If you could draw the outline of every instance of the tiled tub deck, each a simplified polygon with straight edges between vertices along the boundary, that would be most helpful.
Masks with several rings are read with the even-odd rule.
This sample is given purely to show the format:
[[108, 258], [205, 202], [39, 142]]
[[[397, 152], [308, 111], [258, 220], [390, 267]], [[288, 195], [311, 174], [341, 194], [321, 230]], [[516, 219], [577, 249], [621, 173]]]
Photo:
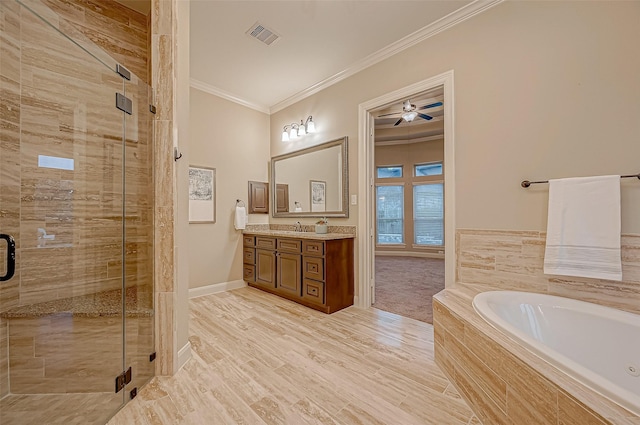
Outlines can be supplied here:
[[436, 295], [433, 303], [436, 361], [472, 408], [479, 419], [486, 425], [520, 425], [524, 424], [549, 425], [640, 425], [640, 418], [579, 383], [510, 339], [484, 321], [474, 310], [471, 303], [473, 294], [463, 289], [447, 289]]

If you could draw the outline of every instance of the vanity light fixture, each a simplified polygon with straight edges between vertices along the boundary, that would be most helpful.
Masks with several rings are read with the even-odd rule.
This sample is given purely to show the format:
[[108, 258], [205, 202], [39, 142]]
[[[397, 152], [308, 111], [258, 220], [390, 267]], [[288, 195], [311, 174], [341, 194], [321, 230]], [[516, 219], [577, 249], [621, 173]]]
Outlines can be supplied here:
[[300, 124], [294, 123], [286, 125], [283, 128], [282, 136], [281, 140], [284, 142], [290, 141], [309, 133], [315, 133], [315, 124], [311, 115], [305, 120], [301, 120]]

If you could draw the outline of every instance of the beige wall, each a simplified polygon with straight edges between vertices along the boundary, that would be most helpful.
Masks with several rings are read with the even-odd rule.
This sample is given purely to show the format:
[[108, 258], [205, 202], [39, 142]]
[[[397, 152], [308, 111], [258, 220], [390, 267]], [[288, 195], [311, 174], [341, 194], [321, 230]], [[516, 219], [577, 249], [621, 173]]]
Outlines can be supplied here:
[[[297, 142], [300, 148], [345, 135], [350, 138], [350, 193], [357, 193], [358, 104], [449, 70], [455, 72], [455, 134], [456, 224], [458, 228], [545, 230], [548, 189], [545, 184], [525, 190], [518, 185], [522, 179], [542, 179], [589, 175], [637, 173], [640, 154], [640, 78], [640, 55], [635, 54], [640, 36], [640, 2], [511, 2], [507, 1], [271, 116], [271, 155], [277, 155], [290, 148], [279, 141], [282, 125], [312, 114], [319, 132]], [[636, 180], [622, 183], [622, 233], [640, 233], [640, 183]], [[357, 206], [351, 206], [350, 218], [334, 224], [357, 224]]]
[[[216, 224], [189, 224], [188, 233], [189, 278], [190, 288], [194, 288], [242, 279], [242, 246], [241, 231], [234, 230], [233, 219], [236, 199], [242, 199], [247, 205], [248, 181], [268, 181], [269, 147], [268, 136], [270, 132], [268, 115], [192, 88], [190, 102], [189, 164], [216, 168]], [[253, 214], [249, 216], [249, 223], [267, 223], [269, 215], [263, 214]]]
[[374, 154], [374, 163], [376, 167], [383, 166], [403, 166], [403, 174], [402, 178], [386, 178], [378, 179], [375, 172], [375, 184], [387, 185], [392, 184], [396, 185], [401, 184], [405, 186], [404, 197], [404, 238], [405, 242], [404, 246], [376, 245], [376, 254], [397, 252], [408, 253], [442, 253], [442, 247], [413, 247], [413, 240], [414, 227], [413, 222], [413, 183], [424, 182], [443, 181], [445, 175], [419, 177], [415, 177], [413, 170], [414, 165], [440, 161], [444, 161], [444, 141], [441, 139], [432, 141], [404, 144], [399, 144], [376, 146]]

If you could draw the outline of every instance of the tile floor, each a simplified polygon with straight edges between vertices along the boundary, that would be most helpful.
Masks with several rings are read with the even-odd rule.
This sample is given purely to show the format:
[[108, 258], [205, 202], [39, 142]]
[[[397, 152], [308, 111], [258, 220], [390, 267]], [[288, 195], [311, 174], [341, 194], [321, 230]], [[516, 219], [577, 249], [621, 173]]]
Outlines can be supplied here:
[[298, 425], [311, 424], [476, 425], [480, 423], [434, 362], [432, 325], [373, 309], [364, 310], [351, 307], [328, 316], [253, 288], [243, 288], [238, 290], [191, 299], [190, 339], [193, 357], [175, 376], [154, 379], [110, 421], [108, 425], [211, 424], [277, 424]]

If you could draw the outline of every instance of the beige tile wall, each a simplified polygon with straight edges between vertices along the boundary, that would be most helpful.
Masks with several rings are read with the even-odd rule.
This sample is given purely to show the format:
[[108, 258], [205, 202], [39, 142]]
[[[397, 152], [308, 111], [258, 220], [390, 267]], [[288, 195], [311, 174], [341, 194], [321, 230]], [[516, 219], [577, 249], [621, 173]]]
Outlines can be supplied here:
[[625, 235], [621, 236], [623, 277], [622, 282], [564, 276], [543, 275], [544, 250], [546, 233], [533, 231], [509, 231], [458, 229], [456, 236], [456, 285], [468, 288], [475, 292], [498, 289], [528, 291], [569, 297], [611, 306], [640, 314], [640, 235]]
[[147, 16], [128, 8], [113, 0], [93, 0], [89, 1], [77, 0], [41, 0], [47, 6], [94, 43], [103, 49], [118, 62], [134, 73], [146, 83], [149, 83], [148, 64], [148, 27]]
[[[122, 335], [122, 317], [103, 317], [89, 318], [73, 316], [67, 312], [43, 317], [11, 319], [9, 329], [9, 353], [11, 394], [38, 394], [99, 392], [114, 393], [114, 378], [122, 372], [122, 355], [123, 349], [122, 338], [104, 337]], [[147, 345], [151, 335], [152, 317], [127, 317], [127, 351], [136, 385], [146, 382], [153, 374], [152, 366], [147, 355], [141, 354], [138, 345]]]
[[[12, 307], [114, 289], [122, 284], [122, 166], [123, 162], [121, 141], [123, 124], [122, 113], [114, 107], [114, 92], [123, 90], [122, 80], [103, 64], [94, 60], [32, 14], [20, 8], [16, 2], [3, 2], [2, 27], [0, 45], [3, 55], [0, 68], [2, 100], [4, 107], [0, 109], [0, 127], [3, 137], [0, 194], [3, 208], [0, 224], [15, 236], [19, 269], [14, 278], [0, 288], [0, 312]], [[135, 79], [128, 84], [127, 94], [133, 99], [136, 114], [143, 119], [127, 118], [126, 197], [127, 261], [124, 267], [129, 285], [142, 285], [150, 290], [152, 275], [152, 210], [151, 147], [148, 142], [151, 124], [148, 114], [148, 87]], [[83, 7], [97, 9], [86, 12], [95, 17], [102, 11], [111, 20], [117, 16], [114, 9], [96, 7], [97, 2], [55, 2], [59, 12], [81, 14]], [[74, 158], [76, 168], [72, 171], [38, 167], [38, 155]], [[38, 237], [39, 227], [56, 237], [45, 244]], [[55, 24], [62, 28], [66, 21], [49, 11]], [[99, 30], [104, 34], [118, 30], [117, 26], [106, 25]], [[138, 37], [146, 42], [146, 32], [137, 28]], [[88, 20], [82, 29], [90, 30]], [[146, 54], [137, 56], [146, 60]]]
[[8, 382], [8, 365], [9, 367], [8, 358], [8, 329], [6, 320], [0, 318], [0, 400], [9, 393]]
[[[11, 230], [16, 239], [18, 269], [13, 279], [0, 285], [0, 311], [41, 302], [99, 292], [121, 287], [123, 268], [128, 286], [136, 285], [141, 299], [149, 299], [145, 308], [152, 308], [153, 297], [149, 296], [153, 290], [153, 227], [154, 213], [153, 146], [149, 143], [153, 122], [148, 110], [150, 91], [146, 83], [149, 79], [149, 18], [108, 0], [84, 1], [25, 0], [27, 5], [87, 49], [104, 63], [99, 63], [13, 1], [2, 2], [0, 18], [0, 133], [2, 144], [0, 151], [0, 227]], [[127, 341], [142, 341], [146, 345], [132, 343], [127, 353], [129, 361], [138, 365], [140, 379], [147, 379], [150, 374], [142, 371], [153, 348], [153, 324], [127, 326]], [[112, 72], [117, 61], [136, 74], [127, 85], [127, 96], [133, 100], [134, 116], [126, 116], [126, 157], [122, 157], [123, 114], [114, 107], [114, 91], [123, 91], [123, 81]], [[75, 158], [74, 172], [37, 167], [37, 158], [39, 154]], [[122, 163], [126, 165], [127, 194], [125, 204], [126, 244], [122, 245]], [[8, 390], [7, 356], [0, 355], [0, 398]], [[7, 323], [3, 318], [0, 327], [0, 352], [7, 353]], [[57, 238], [39, 246], [37, 227], [45, 228]], [[0, 257], [5, 258], [4, 242], [0, 247]]]
[[174, 59], [175, 55], [175, 44], [174, 33], [176, 22], [175, 8], [176, 0], [152, 0], [151, 11], [151, 75], [152, 85], [155, 91], [155, 103], [157, 110], [154, 126], [154, 186], [156, 194], [154, 208], [155, 230], [155, 242], [154, 255], [156, 259], [154, 272], [156, 317], [155, 325], [156, 347], [158, 354], [156, 365], [156, 375], [171, 375], [175, 372], [176, 340], [175, 327], [176, 303], [174, 237], [175, 208], [174, 201], [174, 180], [173, 137], [175, 125], [174, 118], [175, 99], [173, 90], [175, 77]]

